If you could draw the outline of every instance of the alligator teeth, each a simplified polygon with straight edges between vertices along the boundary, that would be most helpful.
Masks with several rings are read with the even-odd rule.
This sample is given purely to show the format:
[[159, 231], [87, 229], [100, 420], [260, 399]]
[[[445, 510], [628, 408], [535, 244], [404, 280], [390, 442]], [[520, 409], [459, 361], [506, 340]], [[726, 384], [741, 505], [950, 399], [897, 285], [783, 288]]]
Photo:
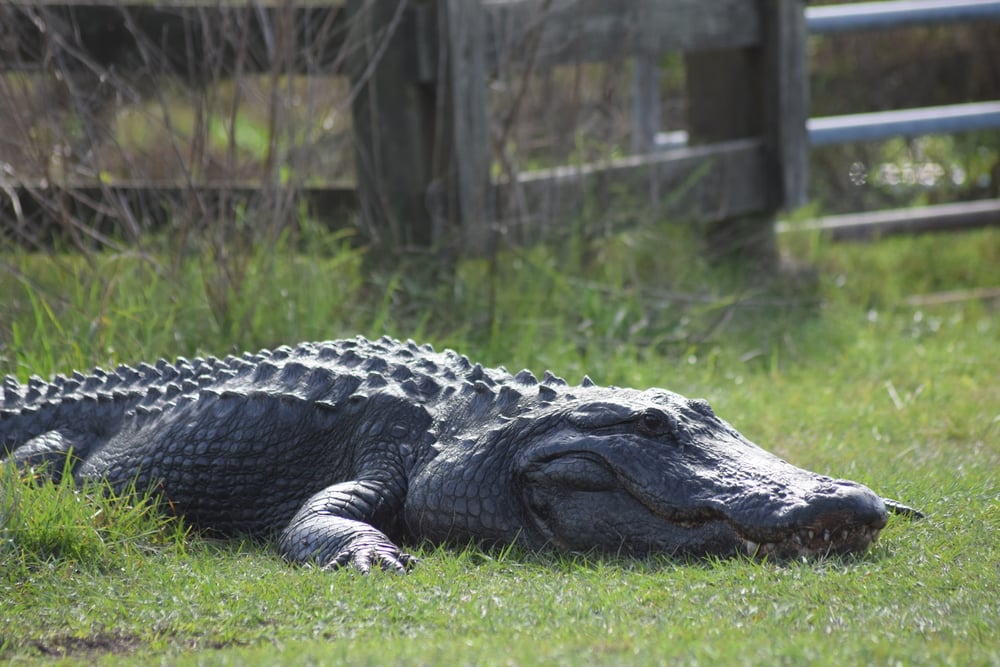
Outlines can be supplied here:
[[[860, 542], [866, 545], [876, 541], [881, 529], [864, 526], [854, 528], [838, 527], [831, 529], [822, 529], [821, 535], [818, 529], [804, 528], [791, 534], [781, 541], [760, 543], [743, 537], [739, 548], [748, 555], [760, 557], [764, 556], [796, 554], [801, 557], [827, 554], [840, 548], [849, 546], [849, 541]], [[816, 541], [821, 536], [822, 544]]]

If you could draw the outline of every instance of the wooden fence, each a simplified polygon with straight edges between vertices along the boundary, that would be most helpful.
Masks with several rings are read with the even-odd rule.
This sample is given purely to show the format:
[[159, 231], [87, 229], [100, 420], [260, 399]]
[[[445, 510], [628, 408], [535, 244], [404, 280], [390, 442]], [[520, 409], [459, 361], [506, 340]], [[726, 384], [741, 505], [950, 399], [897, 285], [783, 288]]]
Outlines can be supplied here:
[[[397, 247], [446, 247], [459, 252], [487, 252], [501, 235], [513, 242], [531, 242], [583, 214], [600, 218], [604, 209], [628, 200], [673, 218], [694, 220], [723, 229], [736, 225], [742, 232], [738, 244], [767, 252], [777, 211], [804, 203], [809, 149], [805, 19], [801, 0], [631, 0], [628, 4], [612, 0], [346, 0], [208, 5], [192, 0], [154, 5], [139, 0], [7, 1], [0, 7], [0, 71], [82, 67], [107, 76], [135, 64], [195, 80], [205, 60], [216, 62], [215, 71], [234, 75], [254, 72], [346, 76], [350, 82], [357, 186], [289, 188], [277, 181], [258, 188], [305, 200], [320, 213], [357, 207], [365, 221]], [[497, 162], [489, 131], [489, 85], [492, 80], [523, 75], [562, 65], [635, 58], [638, 68], [669, 52], [685, 54], [688, 144], [682, 148], [522, 173]], [[258, 189], [244, 185], [119, 183], [105, 179], [89, 183], [20, 182], [0, 174], [0, 213], [5, 227], [29, 225], [46, 215], [100, 211], [102, 201], [112, 201], [147, 218], [194, 194], [205, 212], [215, 210], [204, 201], [252, 197]]]
[[[521, 242], [537, 238], [581, 212], [627, 198], [657, 207], [662, 213], [711, 223], [753, 216], [766, 239], [775, 210], [803, 201], [806, 169], [806, 92], [803, 17], [799, 0], [714, 0], [637, 0], [624, 4], [611, 0], [439, 0], [421, 3], [392, 0], [350, 0], [346, 2], [217, 5], [90, 1], [65, 4], [12, 0], [0, 8], [0, 70], [31, 70], [59, 65], [112, 73], [137, 62], [174, 73], [195, 72], [214, 46], [205, 41], [229, 28], [256, 57], [221, 63], [222, 72], [270, 71], [344, 74], [352, 82], [357, 181], [356, 202], [364, 217], [399, 245], [450, 246], [473, 252], [487, 250], [499, 232]], [[560, 65], [635, 57], [652, 58], [674, 50], [687, 53], [692, 145], [678, 151], [522, 173], [493, 173], [488, 120], [488, 84], [492, 78], [526, 73]], [[9, 222], [30, 219], [29, 208], [43, 213], [71, 188], [88, 186], [90, 196], [72, 198], [74, 208], [108, 198], [125, 203], [154, 191], [170, 200], [185, 196], [188, 184], [158, 189], [149, 183], [22, 183], [7, 181], [2, 189], [8, 197], [0, 212]], [[352, 194], [342, 188], [314, 188], [303, 195], [351, 204]], [[232, 60], [249, 51], [234, 47], [221, 50]], [[216, 185], [199, 189], [199, 197], [209, 197]]]

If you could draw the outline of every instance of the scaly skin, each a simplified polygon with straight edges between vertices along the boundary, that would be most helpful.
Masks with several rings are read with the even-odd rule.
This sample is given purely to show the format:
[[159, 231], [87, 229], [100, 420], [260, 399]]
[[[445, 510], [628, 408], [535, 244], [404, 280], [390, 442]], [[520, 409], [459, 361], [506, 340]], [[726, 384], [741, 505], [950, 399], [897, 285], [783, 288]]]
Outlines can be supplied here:
[[132, 483], [158, 491], [193, 526], [227, 535], [277, 536], [280, 552], [291, 561], [405, 571], [414, 560], [398, 545], [417, 542], [442, 543], [520, 544], [526, 548], [634, 554], [728, 555], [742, 553], [792, 556], [863, 552], [887, 521], [887, 503], [894, 512], [920, 514], [855, 483], [802, 471], [755, 446], [714, 414], [708, 404], [659, 389], [639, 390], [597, 386], [588, 379], [575, 387], [548, 373], [540, 383], [531, 373], [484, 368], [455, 353], [384, 338], [376, 342], [357, 338], [217, 359], [179, 360], [19, 384], [7, 377], [0, 398], [0, 442], [5, 456], [21, 466], [40, 465], [58, 476], [68, 461], [75, 480], [104, 479], [119, 491]]

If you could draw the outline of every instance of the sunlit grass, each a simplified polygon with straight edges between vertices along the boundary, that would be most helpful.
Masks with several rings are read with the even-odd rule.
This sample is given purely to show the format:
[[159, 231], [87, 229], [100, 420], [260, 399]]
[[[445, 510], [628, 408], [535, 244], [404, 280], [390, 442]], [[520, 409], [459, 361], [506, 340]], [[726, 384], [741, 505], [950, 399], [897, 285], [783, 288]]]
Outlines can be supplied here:
[[703, 264], [688, 241], [653, 230], [623, 234], [592, 245], [510, 251], [492, 261], [466, 261], [436, 283], [420, 282], [403, 267], [388, 274], [364, 274], [362, 252], [324, 234], [253, 257], [232, 318], [216, 319], [203, 288], [200, 257], [190, 255], [175, 272], [140, 257], [7, 255], [0, 328], [0, 370], [21, 376], [168, 356], [214, 353], [358, 333], [410, 337], [456, 348], [485, 363], [553, 370], [576, 382], [585, 372], [599, 382], [662, 387], [709, 398], [721, 415], [761, 445], [808, 469], [855, 479], [928, 513], [920, 523], [894, 518], [873, 549], [861, 558], [802, 563], [601, 560], [460, 548], [422, 549], [420, 566], [405, 579], [318, 571], [284, 564], [266, 544], [213, 541], [176, 533], [138, 505], [67, 486], [32, 487], [6, 474], [0, 482], [0, 516], [4, 523], [0, 585], [0, 657], [26, 660], [63, 653], [81, 662], [441, 664], [1000, 664], [996, 592], [1000, 587], [1000, 368], [997, 302], [974, 297], [927, 305], [919, 297], [932, 293], [997, 286], [1000, 236], [995, 229], [960, 235], [891, 239], [867, 245], [833, 245], [812, 234], [784, 238], [784, 250], [818, 270], [817, 280], [750, 288], [729, 270]]

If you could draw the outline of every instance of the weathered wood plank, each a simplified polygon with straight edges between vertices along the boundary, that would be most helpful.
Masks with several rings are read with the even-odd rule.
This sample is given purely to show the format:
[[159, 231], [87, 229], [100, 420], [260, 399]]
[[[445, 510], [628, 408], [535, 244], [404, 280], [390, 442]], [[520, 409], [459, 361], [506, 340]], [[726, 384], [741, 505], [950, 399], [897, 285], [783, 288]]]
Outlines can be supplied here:
[[688, 137], [693, 145], [757, 136], [762, 133], [762, 87], [760, 82], [761, 56], [760, 49], [741, 49], [685, 54]]
[[[232, 73], [238, 57], [240, 73], [268, 72], [280, 63], [281, 71], [309, 74], [333, 74], [342, 72], [344, 57], [343, 46], [348, 31], [341, 2], [271, 3], [228, 3], [190, 1], [152, 4], [140, 0], [68, 2], [36, 2], [29, 0], [6, 0], [0, 4], [0, 71], [51, 69], [145, 69], [196, 79], [213, 66], [212, 74]], [[293, 49], [281, 48], [294, 43]]]
[[[60, 44], [53, 35], [73, 36], [61, 45], [75, 55], [61, 64], [66, 67], [134, 65], [149, 57], [149, 46], [161, 52], [156, 56], [182, 76], [204, 63], [204, 55], [231, 41], [221, 52], [230, 59], [238, 42], [253, 55], [243, 71], [269, 71], [273, 56], [274, 24], [290, 25], [298, 54], [292, 66], [297, 73], [341, 73], [343, 69], [343, 46], [349, 27], [345, 24], [344, 0], [308, 0], [304, 2], [216, 3], [199, 0], [177, 0], [152, 4], [138, 0], [7, 0], [0, 7], [0, 70], [37, 69], [51, 62], [52, 48]], [[759, 42], [761, 29], [755, 0], [643, 0], [621, 3], [614, 0], [487, 0], [481, 4], [487, 16], [488, 68], [495, 71], [499, 63], [514, 67], [526, 57], [524, 40], [538, 32], [540, 40], [535, 63], [546, 65], [619, 59], [641, 54], [653, 55], [678, 50], [699, 50], [743, 47]]]
[[491, 69], [515, 67], [528, 60], [539, 66], [614, 60], [643, 54], [655, 55], [673, 51], [691, 51], [745, 47], [759, 42], [761, 31], [757, 0], [631, 0], [624, 2], [616, 0], [486, 0], [483, 4], [488, 16], [490, 50], [487, 61]]
[[557, 236], [568, 222], [577, 222], [586, 216], [606, 219], [607, 213], [619, 210], [646, 211], [657, 216], [702, 223], [749, 214], [766, 207], [764, 176], [765, 155], [760, 140], [746, 139], [706, 146], [631, 157], [614, 161], [563, 167], [520, 174], [516, 183], [497, 183], [498, 195], [510, 197], [519, 204], [508, 219], [497, 222], [506, 237], [516, 243], [530, 243], [546, 237]]

